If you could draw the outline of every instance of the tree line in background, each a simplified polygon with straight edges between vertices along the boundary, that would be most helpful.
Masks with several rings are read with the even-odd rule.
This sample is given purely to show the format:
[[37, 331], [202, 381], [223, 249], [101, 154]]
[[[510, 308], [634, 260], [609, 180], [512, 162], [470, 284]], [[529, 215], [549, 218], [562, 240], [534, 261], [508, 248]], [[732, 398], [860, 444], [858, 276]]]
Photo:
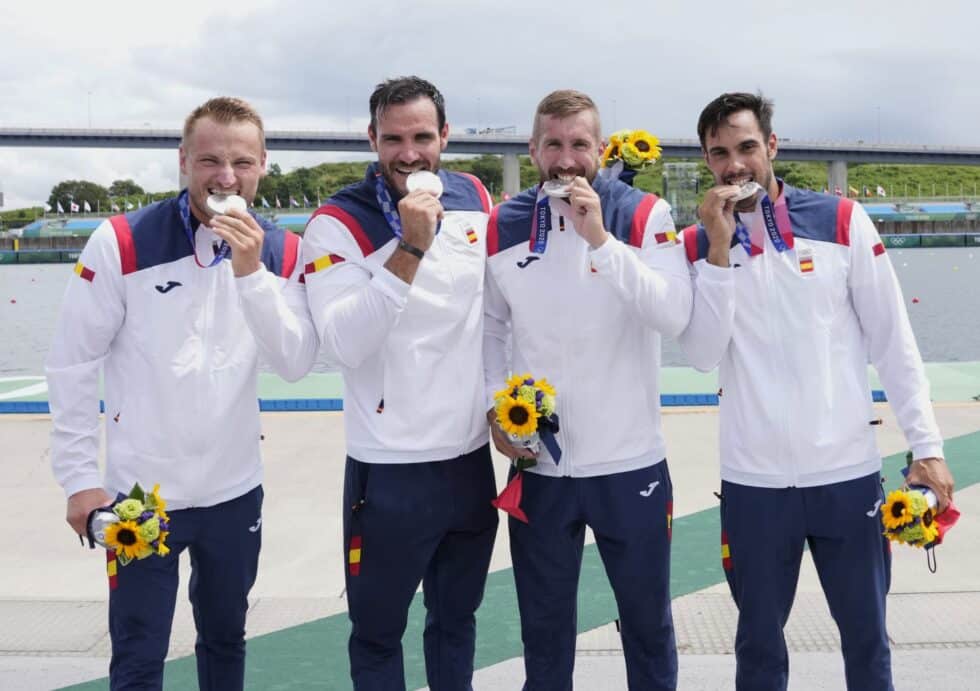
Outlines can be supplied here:
[[[853, 164], [848, 166], [848, 189], [841, 192], [855, 196], [875, 196], [883, 191], [888, 197], [977, 197], [980, 184], [980, 167], [966, 166]], [[175, 196], [177, 190], [148, 193], [132, 180], [115, 180], [108, 188], [86, 180], [69, 180], [58, 183], [52, 190], [47, 201], [48, 209], [38, 207], [0, 212], [0, 220], [6, 226], [22, 225], [45, 213], [89, 213], [105, 215], [134, 209], [157, 200]], [[285, 208], [317, 206], [336, 191], [363, 178], [366, 164], [362, 162], [325, 163], [284, 173], [278, 164], [272, 163], [259, 186], [256, 205]], [[441, 163], [447, 169], [470, 173], [481, 179], [497, 200], [502, 197], [503, 174], [502, 158], [494, 155], [483, 155], [479, 157], [445, 160]], [[825, 189], [827, 184], [827, 166], [819, 162], [781, 162], [777, 159], [774, 166], [777, 175], [793, 186], [819, 190]], [[663, 158], [654, 165], [640, 172], [633, 181], [637, 188], [663, 195]], [[520, 185], [523, 190], [537, 182], [537, 173], [528, 156], [521, 156], [520, 161]], [[710, 172], [701, 160], [697, 159], [701, 194], [714, 184]]]

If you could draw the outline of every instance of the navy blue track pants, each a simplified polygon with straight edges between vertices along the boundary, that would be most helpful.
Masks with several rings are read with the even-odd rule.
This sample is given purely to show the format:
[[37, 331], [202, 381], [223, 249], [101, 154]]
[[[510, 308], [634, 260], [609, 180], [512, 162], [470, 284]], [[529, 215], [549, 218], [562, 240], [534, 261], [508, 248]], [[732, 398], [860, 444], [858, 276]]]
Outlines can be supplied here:
[[524, 472], [522, 506], [530, 523], [509, 518], [510, 544], [520, 611], [526, 676], [525, 691], [568, 691], [572, 690], [577, 618], [577, 595], [586, 526], [591, 528], [617, 602], [629, 687], [633, 691], [675, 689], [677, 681], [677, 657], [669, 594], [672, 486], [666, 460], [635, 471], [586, 478], [550, 477]]
[[428, 686], [433, 691], [465, 691], [471, 689], [476, 636], [475, 613], [482, 599], [498, 522], [496, 510], [489, 504], [497, 494], [488, 444], [470, 453], [447, 461], [397, 464], [369, 464], [347, 457], [344, 496], [344, 535], [347, 593], [352, 632], [349, 641], [351, 676], [357, 691], [399, 691], [405, 689], [404, 666], [401, 640], [406, 627], [409, 606], [421, 581], [427, 613], [424, 632], [424, 651]]
[[202, 691], [238, 691], [244, 688], [245, 622], [248, 605], [247, 596], [256, 578], [261, 539], [261, 516], [263, 489], [259, 486], [238, 498], [209, 507], [170, 511], [170, 533], [166, 542], [171, 551], [166, 557], [153, 556], [118, 567], [114, 588], [110, 579], [109, 628], [112, 645], [110, 668], [111, 690], [162, 689], [164, 664], [168, 648], [179, 582], [178, 557], [185, 548], [189, 551], [191, 566], [189, 590], [197, 632], [195, 649], [199, 686]]
[[840, 631], [847, 688], [856, 691], [889, 691], [893, 690], [885, 616], [886, 595], [890, 586], [891, 547], [883, 536], [878, 508], [884, 497], [878, 472], [855, 480], [808, 488], [758, 488], [723, 481], [721, 511], [723, 567], [739, 613], [736, 640], [736, 688], [747, 691], [780, 691], [787, 688], [789, 664], [783, 631], [794, 602], [804, 544], [808, 545], [831, 613]]

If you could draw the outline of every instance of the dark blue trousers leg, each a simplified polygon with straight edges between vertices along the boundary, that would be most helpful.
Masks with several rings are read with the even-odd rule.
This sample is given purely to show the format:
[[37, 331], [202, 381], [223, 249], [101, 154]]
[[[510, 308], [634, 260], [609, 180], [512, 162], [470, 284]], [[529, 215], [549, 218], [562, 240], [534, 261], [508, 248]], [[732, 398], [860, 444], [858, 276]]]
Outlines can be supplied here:
[[427, 611], [424, 639], [427, 679], [430, 691], [466, 691], [471, 689], [476, 637], [475, 613], [482, 600], [498, 522], [497, 511], [490, 503], [496, 495], [495, 482], [489, 447], [484, 447], [455, 461], [443, 463], [449, 486], [447, 500], [452, 502], [454, 515], [451, 529], [442, 538], [423, 579], [424, 601]]
[[736, 688], [740, 691], [785, 691], [788, 683], [789, 664], [783, 631], [794, 600], [805, 538], [805, 520], [801, 491], [794, 488], [774, 489], [753, 487], [722, 482], [721, 522], [723, 535], [727, 535], [730, 558], [726, 574], [732, 594], [739, 611], [736, 639]]
[[883, 535], [876, 501], [884, 499], [879, 472], [855, 480], [804, 490], [810, 528], [809, 546], [831, 613], [839, 627], [848, 690], [854, 691], [893, 691], [890, 654], [886, 626], [886, 598], [890, 583], [891, 556], [888, 541]]
[[163, 688], [164, 662], [168, 649], [179, 581], [178, 572], [178, 556], [183, 547], [180, 541], [185, 535], [181, 520], [175, 511], [171, 516], [172, 531], [168, 540], [171, 551], [167, 557], [151, 557], [130, 563], [124, 567], [117, 564], [116, 587], [109, 592], [109, 631], [112, 644], [112, 654], [110, 664], [110, 687], [113, 691], [158, 690]]
[[245, 648], [245, 624], [248, 605], [247, 596], [256, 579], [259, 553], [261, 545], [261, 517], [263, 490], [261, 486], [238, 498], [212, 507], [191, 510], [197, 523], [197, 538], [189, 547], [192, 569], [189, 587], [189, 594], [197, 630], [197, 639], [195, 647], [199, 687], [203, 691], [239, 691], [244, 688]]
[[520, 614], [526, 676], [525, 691], [572, 691], [577, 613], [577, 593], [584, 543], [585, 523], [578, 509], [576, 492], [571, 478], [552, 478], [524, 472], [522, 505], [529, 519], [529, 524], [509, 518], [510, 545]]
[[353, 625], [348, 647], [353, 684], [356, 691], [401, 691], [405, 689], [404, 666], [401, 640], [406, 627], [409, 606], [445, 531], [452, 497], [446, 495], [433, 463], [393, 464], [365, 464], [348, 457], [345, 475], [344, 535], [348, 613]]
[[677, 656], [670, 600], [670, 546], [667, 521], [668, 505], [672, 504], [672, 487], [666, 461], [643, 469], [594, 478], [576, 479], [585, 498], [587, 523], [593, 530], [598, 548], [617, 601], [627, 673], [628, 688], [635, 691], [673, 691], [677, 685]]

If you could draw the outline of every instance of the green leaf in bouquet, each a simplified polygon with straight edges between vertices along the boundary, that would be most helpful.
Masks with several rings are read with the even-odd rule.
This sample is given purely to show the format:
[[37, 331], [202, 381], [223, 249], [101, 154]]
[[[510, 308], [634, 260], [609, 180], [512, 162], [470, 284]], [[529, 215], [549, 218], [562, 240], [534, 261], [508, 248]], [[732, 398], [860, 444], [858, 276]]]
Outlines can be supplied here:
[[518, 471], [522, 471], [537, 465], [537, 460], [532, 457], [518, 457], [512, 461], [513, 465]]
[[145, 503], [146, 497], [145, 492], [138, 482], [134, 484], [134, 485], [128, 496], [130, 498], [137, 499], [141, 502]]

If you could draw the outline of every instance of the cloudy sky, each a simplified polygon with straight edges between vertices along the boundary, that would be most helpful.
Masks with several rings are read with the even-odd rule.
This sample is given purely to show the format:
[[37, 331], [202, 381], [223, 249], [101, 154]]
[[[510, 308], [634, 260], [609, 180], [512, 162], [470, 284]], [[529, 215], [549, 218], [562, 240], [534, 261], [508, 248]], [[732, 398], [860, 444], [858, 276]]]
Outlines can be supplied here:
[[[551, 89], [569, 87], [585, 90], [599, 103], [605, 132], [624, 127], [643, 127], [664, 138], [693, 138], [699, 109], [724, 90], [762, 90], [776, 101], [774, 127], [779, 136], [800, 139], [896, 142], [980, 147], [980, 50], [976, 48], [980, 10], [965, 1], [934, 3], [820, 0], [806, 4], [744, 0], [725, 3], [566, 0], [562, 2], [410, 0], [282, 0], [278, 2], [183, 0], [154, 3], [31, 0], [7, 4], [0, 17], [0, 127], [178, 128], [191, 108], [219, 93], [243, 96], [259, 107], [269, 129], [365, 130], [367, 100], [374, 84], [385, 77], [415, 73], [430, 79], [444, 92], [452, 128], [513, 126], [526, 134], [536, 102]], [[87, 179], [106, 186], [118, 178], [132, 178], [151, 192], [177, 186], [177, 152], [108, 150], [0, 148], [0, 185], [7, 209], [41, 202], [61, 179]], [[271, 152], [270, 159], [286, 169], [340, 158], [332, 155]]]

